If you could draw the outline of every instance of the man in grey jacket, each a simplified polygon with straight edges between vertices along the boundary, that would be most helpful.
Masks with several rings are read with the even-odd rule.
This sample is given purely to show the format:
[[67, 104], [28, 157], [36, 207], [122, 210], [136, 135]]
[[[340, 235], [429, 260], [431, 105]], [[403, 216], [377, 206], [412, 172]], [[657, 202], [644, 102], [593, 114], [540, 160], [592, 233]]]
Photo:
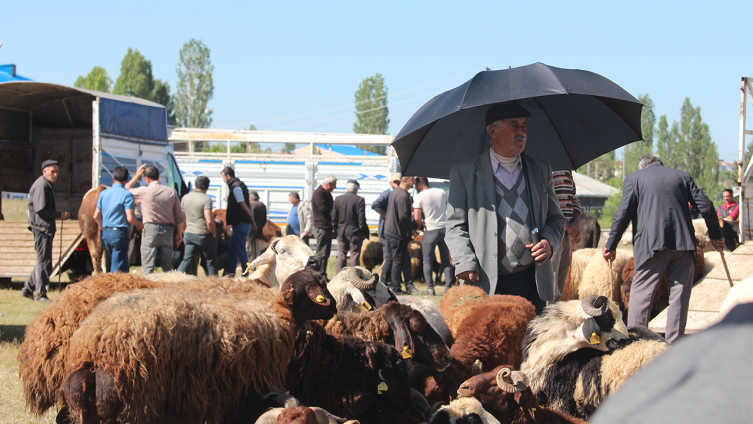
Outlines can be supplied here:
[[53, 184], [58, 178], [59, 169], [57, 161], [49, 160], [42, 163], [42, 175], [35, 181], [30, 190], [28, 200], [28, 218], [29, 228], [34, 234], [36, 256], [36, 263], [33, 271], [26, 281], [22, 290], [22, 296], [38, 301], [47, 302], [50, 301], [46, 294], [47, 287], [52, 269], [52, 244], [56, 228], [55, 219], [66, 219], [70, 216], [70, 212], [60, 212], [56, 210], [55, 201], [55, 193]]
[[[478, 286], [491, 294], [507, 294], [521, 296], [531, 301], [539, 314], [547, 302], [555, 299], [554, 277], [550, 257], [561, 241], [565, 230], [565, 223], [553, 185], [549, 163], [523, 154], [527, 139], [526, 118], [530, 113], [516, 103], [503, 103], [491, 107], [486, 114], [486, 124], [492, 148], [475, 159], [455, 166], [451, 171], [447, 215], [447, 231], [446, 240], [455, 266], [456, 277], [470, 284]], [[541, 240], [533, 244], [532, 232], [536, 232]]]

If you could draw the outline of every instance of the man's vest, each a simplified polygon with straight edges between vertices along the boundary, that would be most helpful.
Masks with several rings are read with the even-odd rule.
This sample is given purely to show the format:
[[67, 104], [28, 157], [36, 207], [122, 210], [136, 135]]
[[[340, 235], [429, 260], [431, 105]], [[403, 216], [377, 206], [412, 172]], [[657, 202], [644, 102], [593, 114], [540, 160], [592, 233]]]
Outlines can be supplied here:
[[234, 225], [241, 223], [251, 223], [252, 221], [251, 217], [243, 211], [243, 210], [236, 200], [233, 191], [235, 187], [239, 187], [242, 191], [245, 202], [250, 211], [249, 193], [245, 184], [237, 178], [234, 178], [227, 182], [230, 190], [227, 201], [227, 209], [226, 214], [227, 224]]

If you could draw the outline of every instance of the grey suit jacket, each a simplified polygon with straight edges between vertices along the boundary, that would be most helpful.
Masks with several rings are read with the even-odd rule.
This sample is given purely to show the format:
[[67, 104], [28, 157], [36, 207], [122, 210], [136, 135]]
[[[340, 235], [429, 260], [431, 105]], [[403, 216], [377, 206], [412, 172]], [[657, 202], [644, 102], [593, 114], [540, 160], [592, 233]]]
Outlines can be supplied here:
[[[479, 272], [479, 282], [465, 282], [476, 285], [493, 294], [496, 288], [498, 271], [499, 255], [503, 253], [498, 251], [496, 197], [494, 187], [494, 177], [488, 150], [474, 160], [463, 163], [452, 168], [450, 178], [446, 226], [447, 231], [445, 240], [450, 250], [457, 274], [467, 271]], [[554, 191], [550, 165], [544, 161], [525, 155], [533, 204], [533, 210], [537, 226], [542, 239], [547, 239], [555, 251], [562, 240], [565, 230], [565, 219], [560, 209], [558, 200]], [[548, 259], [544, 265], [535, 265], [537, 290], [541, 299], [545, 301], [553, 301], [555, 292], [552, 263]]]

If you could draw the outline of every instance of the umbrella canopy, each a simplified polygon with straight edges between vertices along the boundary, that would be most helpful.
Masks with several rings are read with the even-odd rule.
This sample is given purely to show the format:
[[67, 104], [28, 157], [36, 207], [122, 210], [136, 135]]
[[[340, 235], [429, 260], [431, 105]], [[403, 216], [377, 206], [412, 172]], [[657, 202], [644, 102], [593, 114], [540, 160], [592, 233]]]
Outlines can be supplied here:
[[613, 82], [597, 74], [581, 70], [556, 68], [540, 63], [504, 70], [480, 72], [468, 82], [435, 97], [418, 110], [406, 124], [392, 143], [400, 160], [404, 174], [448, 179], [452, 165], [477, 157], [491, 146], [484, 123], [486, 111], [494, 104], [509, 101], [516, 101], [532, 114], [527, 118], [528, 138], [525, 149], [526, 154], [549, 161], [553, 170], [572, 170], [607, 152], [642, 139], [640, 121], [642, 103]]

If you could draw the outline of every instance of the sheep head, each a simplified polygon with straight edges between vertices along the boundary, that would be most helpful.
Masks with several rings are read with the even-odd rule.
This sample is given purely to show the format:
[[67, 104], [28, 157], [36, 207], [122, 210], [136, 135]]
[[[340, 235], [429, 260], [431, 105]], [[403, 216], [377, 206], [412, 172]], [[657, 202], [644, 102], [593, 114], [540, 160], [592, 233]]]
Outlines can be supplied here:
[[527, 375], [519, 371], [513, 371], [513, 367], [508, 365], [502, 365], [489, 372], [476, 375], [462, 384], [458, 390], [458, 398], [465, 398], [474, 397], [480, 401], [482, 405], [496, 417], [505, 422], [515, 421], [516, 416], [522, 413], [528, 416], [528, 420], [535, 421], [535, 412], [539, 406], [535, 397], [529, 387]]
[[581, 343], [586, 342], [589, 346], [605, 352], [608, 351], [607, 342], [612, 339], [619, 340], [628, 339], [628, 331], [622, 319], [622, 314], [619, 308], [614, 302], [610, 302], [605, 296], [589, 295], [584, 298], [581, 302], [581, 308], [585, 314], [584, 321], [579, 327], [582, 338]]
[[326, 281], [319, 273], [313, 270], [308, 269], [296, 272], [289, 276], [280, 289], [281, 294], [286, 304], [291, 308], [295, 322], [299, 325], [308, 320], [329, 319], [336, 313], [336, 301], [328, 291]]
[[394, 338], [395, 346], [405, 359], [412, 359], [420, 363], [432, 366], [439, 371], [444, 371], [451, 363], [451, 352], [441, 337], [420, 312], [407, 305], [400, 304], [396, 302], [390, 302], [381, 308]]
[[375, 289], [379, 280], [378, 274], [373, 274], [358, 267], [352, 267], [347, 270], [346, 279], [352, 285], [355, 290], [348, 290], [348, 294], [352, 301], [365, 311], [370, 311], [378, 307], [373, 297], [369, 292]]
[[366, 348], [366, 354], [371, 360], [373, 371], [366, 373], [364, 384], [367, 390], [378, 397], [379, 403], [383, 404], [396, 413], [403, 413], [409, 410], [413, 401], [411, 392], [408, 382], [408, 376], [405, 361], [394, 347], [380, 342], [370, 342]]
[[448, 405], [443, 406], [434, 414], [429, 422], [431, 424], [497, 424], [501, 423], [484, 408], [479, 400], [472, 398], [466, 398], [454, 400]]
[[294, 235], [291, 235], [280, 238], [273, 239], [267, 250], [247, 266], [251, 268], [267, 265], [261, 273], [259, 269], [250, 277], [260, 279], [267, 282], [272, 287], [277, 287], [282, 282], [286, 281], [289, 276], [295, 272], [304, 269], [317, 269], [319, 265], [312, 252], [309, 246], [304, 243], [300, 238]]

